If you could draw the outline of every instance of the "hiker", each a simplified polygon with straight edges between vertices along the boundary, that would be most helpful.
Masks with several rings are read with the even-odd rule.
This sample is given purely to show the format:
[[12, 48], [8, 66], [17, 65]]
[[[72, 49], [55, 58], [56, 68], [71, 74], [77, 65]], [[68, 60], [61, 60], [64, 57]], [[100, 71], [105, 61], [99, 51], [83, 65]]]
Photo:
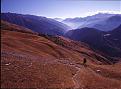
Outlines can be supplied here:
[[87, 65], [86, 64], [87, 61], [85, 57], [83, 60], [83, 65]]

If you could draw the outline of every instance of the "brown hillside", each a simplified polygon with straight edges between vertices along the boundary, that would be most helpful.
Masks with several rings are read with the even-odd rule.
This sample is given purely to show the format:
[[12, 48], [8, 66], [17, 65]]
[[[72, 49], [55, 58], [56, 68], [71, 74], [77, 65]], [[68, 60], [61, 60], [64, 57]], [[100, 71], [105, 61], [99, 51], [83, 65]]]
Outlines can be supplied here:
[[[97, 53], [96, 53], [89, 48], [88, 45], [70, 40], [63, 37], [46, 35], [40, 34], [35, 33], [28, 29], [12, 24], [2, 21], [0, 22], [2, 23], [1, 30], [1, 88], [35, 88], [39, 89], [46, 88], [56, 88], [63, 89], [68, 88], [72, 89], [76, 88], [85, 89], [120, 89], [121, 76], [120, 75], [121, 71], [119, 69], [120, 63], [115, 65], [103, 65], [111, 63], [109, 60], [104, 57]], [[83, 58], [84, 58], [88, 59], [87, 60], [87, 66], [82, 66]], [[97, 73], [97, 70], [101, 70], [99, 71]]]

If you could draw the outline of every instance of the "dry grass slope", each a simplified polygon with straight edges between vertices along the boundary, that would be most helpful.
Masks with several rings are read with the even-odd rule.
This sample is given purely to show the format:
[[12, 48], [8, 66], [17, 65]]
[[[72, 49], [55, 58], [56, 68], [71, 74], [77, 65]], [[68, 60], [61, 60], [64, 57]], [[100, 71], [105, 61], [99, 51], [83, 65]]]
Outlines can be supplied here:
[[[62, 37], [55, 36], [55, 37], [47, 35], [39, 34], [35, 33], [28, 29], [12, 24], [2, 21], [1, 40], [1, 88], [38, 88], [36, 89], [48, 88], [55, 89], [53, 88], [63, 89], [67, 88], [69, 89], [73, 89], [77, 88], [82, 89], [121, 89], [121, 84], [120, 86], [121, 80], [121, 71], [119, 68], [121, 67], [121, 63], [120, 63], [113, 65], [104, 65], [109, 63], [106, 58], [97, 53], [96, 53], [90, 49], [87, 45], [83, 43], [79, 43]], [[86, 58], [88, 62], [87, 63], [87, 67], [85, 67], [81, 64], [83, 60], [83, 58]], [[101, 64], [103, 65], [98, 65]]]

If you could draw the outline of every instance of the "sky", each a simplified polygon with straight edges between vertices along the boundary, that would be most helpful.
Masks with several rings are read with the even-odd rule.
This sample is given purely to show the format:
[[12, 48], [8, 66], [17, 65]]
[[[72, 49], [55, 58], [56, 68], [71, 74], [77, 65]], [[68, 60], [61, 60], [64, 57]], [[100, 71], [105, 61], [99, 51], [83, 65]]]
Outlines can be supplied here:
[[88, 16], [93, 15], [100, 12], [105, 13], [110, 13], [121, 14], [121, 1], [119, 0], [1, 0], [1, 11], [4, 12], [10, 12], [15, 13], [28, 14], [40, 16], [43, 16], [51, 18], [69, 18], [80, 17], [84, 17]]

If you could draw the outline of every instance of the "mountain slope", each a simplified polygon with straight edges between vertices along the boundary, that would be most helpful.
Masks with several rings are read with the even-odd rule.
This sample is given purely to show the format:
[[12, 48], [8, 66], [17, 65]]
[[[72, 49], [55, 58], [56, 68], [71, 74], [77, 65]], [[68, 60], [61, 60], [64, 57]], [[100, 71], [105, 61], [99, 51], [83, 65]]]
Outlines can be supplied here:
[[[94, 58], [96, 62], [96, 58], [94, 56], [94, 55], [98, 56], [102, 58], [105, 64], [106, 59], [105, 61], [106, 58], [104, 58], [99, 54], [97, 54], [90, 49], [86, 44], [73, 41], [63, 37], [59, 36], [46, 35], [39, 33], [35, 33], [33, 32], [29, 29], [23, 28], [22, 26], [22, 30], [21, 27], [14, 24], [11, 24], [7, 22], [3, 21], [1, 21], [2, 23], [2, 35], [4, 40], [2, 40], [3, 44], [5, 43], [5, 45], [3, 45], [3, 49], [5, 47], [6, 50], [6, 47], [9, 48], [6, 44], [7, 41], [7, 45], [9, 40], [10, 40], [9, 44], [11, 45], [10, 48], [12, 50], [18, 51], [17, 50], [20, 52], [24, 52], [21, 50], [25, 50], [25, 54], [26, 52], [31, 53], [33, 53], [33, 55], [38, 55], [38, 54], [42, 56], [45, 57], [56, 58], [65, 57], [63, 58], [77, 57], [77, 60], [80, 61], [80, 57], [82, 52], [83, 56], [82, 55], [81, 59], [87, 54], [87, 56], [92, 57], [94, 57]], [[26, 47], [27, 45], [31, 50], [33, 50], [31, 49], [36, 50], [32, 52], [27, 49], [28, 48], [22, 49], [21, 48]], [[14, 50], [14, 46], [20, 48], [21, 49], [15, 49]], [[21, 45], [17, 45], [17, 43], [21, 43]], [[75, 53], [70, 56], [71, 53], [75, 52], [73, 53]], [[11, 41], [15, 41], [15, 42], [11, 42]], [[45, 55], [41, 55], [41, 53], [43, 54]], [[38, 52], [37, 54], [35, 53]], [[76, 54], [77, 51], [77, 56]], [[21, 29], [21, 31], [19, 30]], [[16, 42], [16, 44], [14, 43]], [[86, 51], [87, 53], [85, 53]], [[89, 58], [91, 59], [93, 58]], [[100, 59], [99, 61], [101, 61]], [[36, 48], [37, 47], [39, 48]], [[40, 51], [40, 54], [39, 53]]]
[[120, 26], [111, 31], [108, 32], [109, 35], [105, 37], [105, 38], [109, 40], [112, 44], [113, 45], [121, 49], [121, 34], [120, 36], [121, 32], [121, 24]]
[[[116, 31], [117, 31], [120, 32], [119, 31], [121, 28], [119, 27], [115, 29], [115, 31], [106, 32], [103, 32], [93, 28], [85, 28], [74, 30], [69, 31], [64, 35], [67, 37], [71, 39], [84, 42], [90, 45], [90, 47], [92, 47], [94, 49], [101, 51], [103, 53], [108, 55], [112, 57], [121, 57], [121, 48], [120, 50], [121, 45], [120, 42], [121, 44], [120, 37], [121, 39], [120, 35], [117, 35], [121, 33], [117, 33]], [[114, 36], [114, 35], [118, 37], [116, 38]], [[116, 43], [116, 40], [115, 39], [118, 39]], [[111, 40], [112, 38], [113, 40], [113, 41]], [[112, 32], [112, 36], [111, 33], [111, 32]]]
[[[107, 88], [108, 89], [121, 88], [120, 83], [120, 71], [114, 70], [116, 71], [112, 71], [114, 66], [109, 65], [105, 66], [103, 65], [112, 63], [107, 59], [99, 54], [91, 50], [86, 44], [73, 41], [63, 37], [59, 36], [46, 35], [42, 34], [35, 33], [28, 29], [3, 21], [1, 21], [1, 52], [1, 88], [39, 88], [37, 89], [44, 88], [57, 88], [61, 89], [68, 88], [80, 88], [87, 89], [87, 86], [91, 89], [97, 88], [98, 89], [98, 86], [104, 89], [106, 86]], [[107, 70], [107, 74], [111, 77], [105, 77], [100, 74], [96, 72], [96, 67], [98, 70], [103, 68], [103, 70], [101, 70], [101, 73], [105, 73]], [[88, 59], [87, 60], [87, 67], [82, 66], [83, 58], [84, 58]], [[95, 82], [96, 87], [92, 84], [95, 80], [99, 80], [103, 82], [103, 84], [100, 84], [100, 82]], [[92, 77], [93, 75], [93, 80], [87, 85], [88, 82], [90, 77]], [[84, 73], [84, 77], [79, 77], [77, 76], [83, 75]], [[108, 67], [112, 68], [110, 72], [108, 68]], [[101, 65], [99, 67], [99, 64], [103, 64]], [[106, 82], [108, 82], [108, 86]]]
[[1, 15], [1, 19], [5, 21], [7, 21], [11, 23], [19, 25], [30, 29], [34, 31], [35, 32], [43, 33], [45, 34], [58, 35], [62, 35], [70, 28], [64, 24], [60, 23], [62, 22], [55, 21], [55, 20], [44, 17], [31, 15], [25, 15], [13, 13], [2, 13]]

